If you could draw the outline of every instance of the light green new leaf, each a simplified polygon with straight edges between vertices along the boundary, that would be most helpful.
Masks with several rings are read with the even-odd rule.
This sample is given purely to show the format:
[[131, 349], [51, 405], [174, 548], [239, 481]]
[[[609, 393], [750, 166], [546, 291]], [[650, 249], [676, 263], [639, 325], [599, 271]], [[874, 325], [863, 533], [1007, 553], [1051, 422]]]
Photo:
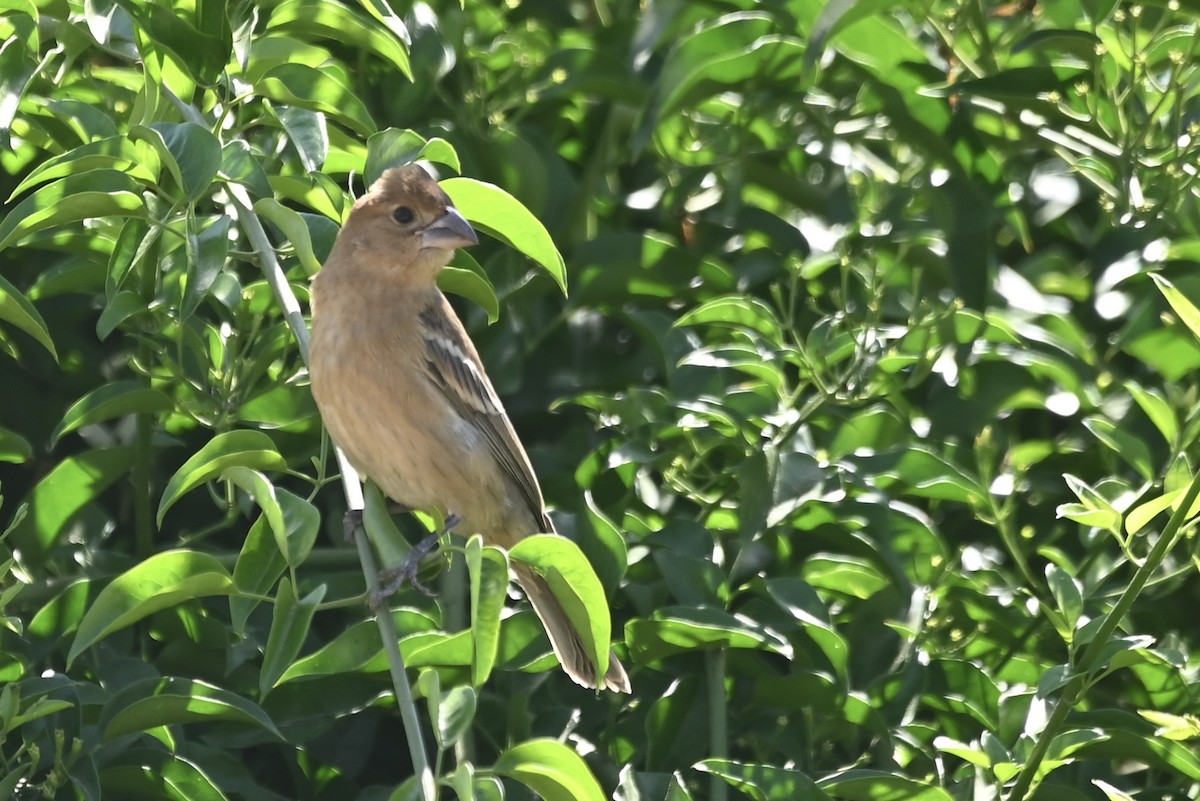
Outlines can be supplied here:
[[566, 280], [565, 263], [544, 225], [517, 199], [502, 189], [492, 184], [464, 177], [442, 180], [441, 185], [465, 217], [483, 230], [515, 248], [542, 266], [554, 279], [562, 291], [566, 294]]
[[190, 599], [228, 594], [234, 590], [232, 578], [219, 561], [210, 555], [190, 550], [174, 550], [155, 555], [120, 575], [101, 591], [81, 622], [68, 655], [68, 664], [72, 663], [78, 655], [101, 639], [144, 618], [153, 613]]
[[30, 301], [12, 284], [0, 275], [0, 319], [12, 324], [32, 337], [48, 351], [57, 362], [58, 356], [44, 320]]
[[510, 558], [530, 566], [543, 576], [555, 596], [559, 600], [580, 637], [584, 647], [598, 669], [598, 675], [602, 675], [608, 667], [611, 630], [611, 616], [603, 588], [591, 565], [577, 545], [565, 537], [549, 534], [542, 534], [524, 538], [509, 550]]
[[510, 748], [500, 755], [494, 766], [494, 772], [521, 782], [547, 801], [604, 801], [605, 797], [599, 784], [583, 759], [573, 750], [561, 742], [546, 738], [525, 741]]
[[168, 482], [159, 505], [156, 519], [160, 525], [165, 514], [183, 495], [205, 482], [216, 478], [229, 468], [237, 466], [270, 470], [286, 470], [286, 461], [275, 448], [273, 441], [263, 432], [248, 430], [237, 430], [220, 434], [204, 446], [181, 466]]
[[470, 578], [471, 626], [475, 642], [471, 681], [474, 686], [482, 686], [487, 680], [494, 666], [498, 650], [501, 613], [503, 609], [508, 583], [508, 563], [503, 550], [490, 546], [485, 546], [479, 536], [474, 536], [466, 543], [465, 554]]
[[55, 445], [65, 434], [91, 424], [130, 414], [163, 412], [174, 408], [174, 403], [170, 396], [136, 381], [117, 381], [99, 386], [76, 401], [67, 411], [51, 436], [51, 446]]
[[110, 169], [99, 169], [68, 176], [38, 189], [9, 212], [0, 223], [0, 251], [33, 232], [90, 218], [139, 215], [144, 211], [140, 185], [132, 178], [124, 173]]
[[487, 314], [489, 324], [494, 323], [499, 317], [499, 306], [494, 287], [489, 278], [475, 259], [463, 250], [457, 250], [454, 255], [454, 263], [461, 266], [449, 266], [443, 269], [438, 277], [438, 287], [444, 292], [464, 297], [482, 307]]
[[1155, 283], [1175, 312], [1196, 338], [1200, 340], [1200, 309], [1188, 298], [1169, 280], [1157, 273], [1150, 273], [1150, 277]]

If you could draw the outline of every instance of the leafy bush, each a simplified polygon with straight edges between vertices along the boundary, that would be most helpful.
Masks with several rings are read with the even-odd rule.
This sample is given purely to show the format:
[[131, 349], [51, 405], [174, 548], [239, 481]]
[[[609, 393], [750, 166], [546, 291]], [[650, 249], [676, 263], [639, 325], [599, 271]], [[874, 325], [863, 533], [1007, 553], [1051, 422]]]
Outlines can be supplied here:
[[[9, 203], [0, 228], [0, 471], [7, 557], [0, 572], [0, 798], [303, 798], [792, 799], [1167, 799], [1200, 793], [1195, 642], [1198, 389], [1200, 92], [1196, 8], [1186, 5], [790, 2], [412, 3], [291, 0], [267, 4], [12, 0], [0, 19], [0, 162]], [[444, 276], [536, 465], [558, 522], [592, 564], [612, 611], [615, 645], [632, 672], [633, 696], [590, 695], [562, 676], [527, 605], [502, 613], [506, 554], [475, 539], [442, 553], [437, 600], [406, 589], [375, 621], [362, 598], [378, 562], [395, 565], [431, 520], [392, 514], [367, 491], [364, 540], [343, 540], [344, 493], [307, 386], [303, 318], [308, 286], [358, 191], [387, 165], [421, 159], [439, 164], [459, 208], [491, 235]], [[603, 601], [584, 593], [590, 615], [604, 617]], [[555, 558], [533, 539], [524, 558]]]

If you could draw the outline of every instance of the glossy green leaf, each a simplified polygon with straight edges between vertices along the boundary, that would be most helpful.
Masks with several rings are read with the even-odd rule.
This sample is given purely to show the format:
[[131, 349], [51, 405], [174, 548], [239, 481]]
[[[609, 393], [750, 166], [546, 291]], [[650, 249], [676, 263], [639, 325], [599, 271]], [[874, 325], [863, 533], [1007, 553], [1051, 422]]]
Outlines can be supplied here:
[[329, 74], [305, 65], [293, 63], [280, 65], [271, 69], [256, 82], [256, 90], [266, 97], [284, 104], [293, 104], [323, 113], [361, 135], [368, 136], [377, 128], [367, 108], [353, 92]]
[[244, 635], [246, 623], [250, 615], [259, 604], [258, 597], [269, 595], [271, 588], [288, 567], [265, 513], [255, 520], [248, 533], [237, 558], [232, 575], [239, 594], [230, 595], [230, 610], [233, 629], [240, 635]]
[[769, 342], [776, 343], [781, 342], [782, 337], [781, 328], [774, 311], [769, 305], [758, 299], [741, 296], [728, 296], [713, 299], [686, 313], [676, 322], [677, 326], [717, 325], [754, 330], [767, 337]]
[[286, 0], [272, 10], [267, 26], [269, 30], [281, 31], [309, 37], [327, 38], [383, 58], [411, 81], [413, 77], [405, 41], [366, 20], [345, 6], [318, 0]]
[[197, 124], [190, 123], [154, 123], [148, 126], [138, 126], [131, 131], [131, 136], [144, 140], [157, 151], [162, 162], [172, 174], [185, 202], [194, 203], [208, 191], [222, 164], [221, 142], [210, 131]]
[[902, 798], [906, 801], [954, 801], [954, 797], [944, 789], [935, 784], [880, 770], [864, 769], [851, 769], [819, 781], [818, 786], [833, 797], [850, 801], [879, 801], [892, 798]]
[[171, 410], [175, 402], [163, 392], [137, 381], [118, 381], [99, 386], [75, 402], [66, 412], [51, 436], [52, 447], [66, 434], [82, 427], [129, 414], [153, 414]]
[[148, 149], [140, 147], [127, 136], [111, 136], [87, 143], [40, 163], [19, 183], [10, 196], [10, 200], [35, 186], [57, 179], [86, 173], [93, 170], [109, 168], [152, 182], [156, 177], [158, 164], [150, 156]]
[[482, 307], [487, 314], [489, 324], [494, 323], [499, 319], [499, 305], [494, 288], [489, 278], [476, 261], [468, 254], [460, 250], [455, 253], [453, 260], [455, 264], [464, 266], [447, 266], [438, 275], [438, 286], [443, 292], [464, 297]]
[[611, 630], [611, 617], [603, 588], [592, 567], [577, 545], [564, 537], [548, 534], [525, 537], [509, 550], [509, 558], [533, 567], [546, 581], [554, 595], [559, 600], [588, 653], [602, 673], [608, 667]]
[[1172, 308], [1194, 337], [1200, 339], [1200, 309], [1173, 283], [1158, 273], [1150, 273], [1150, 277], [1155, 283]]
[[1126, 461], [1145, 479], [1149, 481], [1154, 477], [1155, 468], [1150, 450], [1143, 440], [1122, 430], [1112, 421], [1099, 416], [1090, 416], [1083, 421], [1084, 426], [1099, 440], [1122, 457]]
[[121, 689], [104, 704], [98, 726], [107, 742], [131, 733], [146, 731], [159, 726], [190, 723], [232, 722], [258, 728], [280, 740], [282, 736], [266, 713], [252, 702], [223, 688], [202, 681], [171, 677], [138, 680]]
[[31, 459], [33, 452], [30, 443], [22, 436], [6, 428], [0, 427], [0, 462], [15, 463], [21, 463]]
[[719, 648], [763, 649], [791, 658], [792, 645], [778, 633], [743, 615], [731, 614], [718, 609], [703, 607], [669, 607], [656, 610], [651, 617], [631, 620], [626, 627], [626, 643], [640, 662], [660, 659], [678, 653]]
[[58, 356], [48, 329], [43, 319], [34, 306], [16, 287], [0, 276], [0, 319], [13, 325], [35, 339], [40, 344], [57, 360]]
[[495, 664], [500, 632], [500, 617], [504, 607], [509, 579], [507, 558], [502, 550], [491, 546], [484, 546], [480, 538], [476, 536], [468, 540], [465, 551], [466, 562], [470, 579], [471, 627], [475, 643], [472, 666], [472, 684], [477, 687], [485, 684]]
[[20, 549], [23, 559], [36, 563], [57, 544], [70, 523], [79, 513], [117, 480], [127, 476], [133, 455], [128, 446], [104, 449], [92, 450], [62, 460], [41, 478], [25, 500], [27, 513], [15, 521], [9, 534], [9, 542]]
[[273, 610], [272, 624], [263, 656], [263, 665], [259, 678], [259, 692], [264, 697], [277, 682], [299, 653], [305, 641], [309, 637], [312, 620], [326, 592], [326, 585], [319, 585], [303, 598], [298, 598], [290, 580], [285, 577], [280, 582]]
[[563, 743], [549, 739], [535, 739], [522, 742], [505, 750], [496, 761], [494, 769], [497, 774], [513, 779], [525, 785], [547, 801], [604, 801], [605, 797], [599, 784], [581, 757]]
[[255, 212], [271, 222], [281, 230], [294, 249], [296, 257], [309, 275], [315, 275], [322, 265], [314, 253], [308, 227], [299, 213], [284, 206], [273, 198], [267, 197], [256, 202], [254, 208]]
[[286, 462], [276, 449], [270, 437], [258, 431], [238, 430], [219, 434], [188, 459], [175, 473], [168, 482], [162, 494], [156, 517], [160, 525], [165, 514], [182, 496], [201, 484], [219, 477], [226, 469], [233, 467], [273, 470], [286, 470]]
[[189, 234], [187, 238], [188, 268], [188, 279], [181, 314], [185, 317], [192, 316], [225, 267], [230, 244], [229, 231], [232, 220], [227, 216], [221, 216], [196, 235]]
[[83, 173], [70, 175], [38, 189], [5, 215], [0, 224], [0, 250], [35, 232], [90, 218], [135, 216], [144, 212], [140, 187], [135, 180], [124, 173], [109, 169], [96, 169]]
[[443, 180], [441, 185], [464, 216], [479, 228], [513, 247], [543, 267], [551, 276], [565, 295], [566, 289], [565, 263], [544, 225], [518, 200], [498, 186], [469, 178], [460, 177]]
[[175, 550], [157, 554], [121, 574], [102, 590], [80, 624], [68, 655], [68, 662], [72, 662], [84, 651], [109, 634], [129, 626], [155, 612], [192, 599], [228, 594], [235, 589], [230, 575], [215, 557], [191, 550]]
[[831, 797], [822, 791], [811, 778], [799, 771], [761, 764], [749, 764], [722, 759], [707, 759], [693, 766], [698, 770], [718, 776], [740, 791], [756, 801], [832, 801]]

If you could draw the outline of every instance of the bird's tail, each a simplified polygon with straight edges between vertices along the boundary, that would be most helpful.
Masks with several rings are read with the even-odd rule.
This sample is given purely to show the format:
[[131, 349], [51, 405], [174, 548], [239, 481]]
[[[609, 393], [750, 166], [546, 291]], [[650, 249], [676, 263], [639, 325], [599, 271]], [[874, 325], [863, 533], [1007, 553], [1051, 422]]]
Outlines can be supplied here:
[[615, 654], [610, 651], [607, 672], [601, 681], [597, 679], [595, 667], [565, 610], [543, 577], [527, 565], [513, 563], [513, 568], [519, 583], [531, 602], [536, 613], [543, 623], [553, 649], [567, 675], [578, 684], [590, 688], [606, 688], [617, 692], [628, 693], [632, 690], [627, 673]]

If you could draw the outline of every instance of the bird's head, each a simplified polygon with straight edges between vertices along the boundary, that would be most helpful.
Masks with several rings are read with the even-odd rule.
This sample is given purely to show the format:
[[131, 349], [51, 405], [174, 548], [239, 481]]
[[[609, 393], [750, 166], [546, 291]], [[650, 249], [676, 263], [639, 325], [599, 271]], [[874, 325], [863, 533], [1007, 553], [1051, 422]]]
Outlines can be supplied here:
[[419, 166], [409, 165], [387, 170], [356, 203], [340, 233], [335, 248], [348, 248], [350, 252], [339, 254], [360, 266], [382, 274], [386, 271], [404, 271], [408, 275], [400, 276], [408, 280], [427, 276], [432, 279], [448, 262], [456, 248], [477, 244], [478, 239], [475, 232], [434, 179]]

